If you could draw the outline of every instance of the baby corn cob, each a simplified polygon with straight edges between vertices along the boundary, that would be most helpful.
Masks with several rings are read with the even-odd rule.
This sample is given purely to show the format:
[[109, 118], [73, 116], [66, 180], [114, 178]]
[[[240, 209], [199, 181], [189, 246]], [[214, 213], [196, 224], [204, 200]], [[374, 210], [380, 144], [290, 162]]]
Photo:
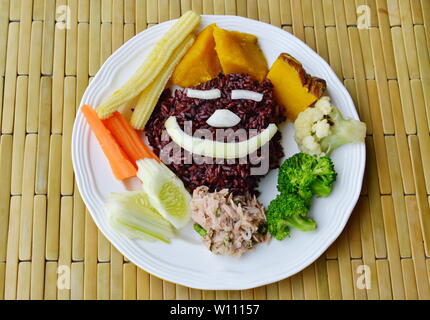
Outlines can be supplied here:
[[195, 28], [200, 23], [200, 16], [192, 11], [188, 11], [168, 30], [160, 41], [158, 41], [146, 59], [129, 80], [125, 83], [97, 108], [97, 114], [102, 119], [108, 118], [122, 104], [135, 97], [141, 93], [144, 89], [150, 85], [164, 67], [174, 51]]
[[156, 105], [158, 100], [175, 68], [185, 54], [192, 45], [195, 39], [194, 35], [188, 35], [187, 37], [174, 52], [165, 66], [151, 84], [141, 93], [130, 121], [131, 125], [136, 129], [143, 130]]

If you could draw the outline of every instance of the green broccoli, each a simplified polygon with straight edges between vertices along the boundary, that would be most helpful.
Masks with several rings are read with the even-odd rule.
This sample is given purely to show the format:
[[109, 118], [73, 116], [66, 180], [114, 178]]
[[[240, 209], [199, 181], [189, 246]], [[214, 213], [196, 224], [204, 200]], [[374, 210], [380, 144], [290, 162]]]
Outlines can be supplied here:
[[313, 231], [316, 227], [316, 222], [308, 216], [313, 195], [321, 197], [326, 197], [331, 193], [335, 179], [336, 181], [336, 174], [332, 160], [327, 156], [321, 157], [310, 155], [303, 153], [298, 153], [286, 160], [280, 167], [278, 179], [278, 189], [280, 193], [270, 204], [266, 213], [269, 233], [270, 232], [274, 238], [281, 240], [290, 235], [290, 229], [291, 227], [304, 231]]
[[311, 218], [307, 217], [310, 202], [293, 193], [279, 194], [270, 204], [266, 213], [269, 233], [270, 232], [274, 238], [281, 240], [290, 235], [290, 227], [296, 228], [302, 231], [313, 231], [316, 227], [316, 223]]
[[337, 175], [336, 171], [335, 171], [333, 162], [329, 157], [325, 156], [326, 157], [321, 157], [317, 159], [317, 162], [312, 172], [314, 177], [314, 181], [312, 182], [311, 187], [313, 193], [320, 197], [327, 197], [331, 192], [333, 187], [333, 183], [335, 182]]
[[298, 153], [285, 161], [280, 167], [278, 179], [278, 190], [282, 193], [296, 193], [303, 199], [308, 202], [310, 202], [313, 195], [315, 194], [320, 197], [326, 197], [331, 193], [334, 181], [336, 180], [336, 174], [332, 160], [328, 157], [322, 157], [314, 156], [303, 153]]

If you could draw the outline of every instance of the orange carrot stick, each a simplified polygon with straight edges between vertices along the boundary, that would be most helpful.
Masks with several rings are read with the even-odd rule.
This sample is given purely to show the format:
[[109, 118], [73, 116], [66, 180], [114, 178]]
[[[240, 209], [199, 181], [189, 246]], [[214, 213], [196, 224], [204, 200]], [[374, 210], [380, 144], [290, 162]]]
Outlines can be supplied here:
[[114, 112], [110, 118], [103, 120], [103, 122], [107, 129], [111, 132], [113, 136], [120, 146], [133, 162], [135, 162], [138, 160], [146, 158], [151, 158], [159, 160], [157, 156], [153, 152], [142, 140], [139, 136], [137, 132], [122, 115], [118, 112]]
[[122, 180], [136, 176], [137, 170], [135, 164], [131, 162], [127, 155], [115, 140], [111, 133], [104, 125], [102, 121], [98, 117], [94, 109], [90, 106], [84, 105], [81, 109], [90, 127], [96, 136], [101, 146], [103, 151], [109, 162], [114, 175], [118, 180]]

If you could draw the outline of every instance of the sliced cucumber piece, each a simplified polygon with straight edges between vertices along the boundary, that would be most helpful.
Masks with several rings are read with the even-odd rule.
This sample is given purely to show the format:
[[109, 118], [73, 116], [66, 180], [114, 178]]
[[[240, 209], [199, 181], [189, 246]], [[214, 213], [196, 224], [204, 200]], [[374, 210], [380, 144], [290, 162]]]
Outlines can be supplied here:
[[137, 175], [143, 184], [142, 187], [144, 191], [148, 194], [149, 200], [152, 206], [167, 220], [176, 228], [180, 228], [186, 225], [189, 221], [191, 212], [190, 207], [191, 196], [185, 188], [181, 180], [169, 169], [163, 164], [154, 159], [144, 159], [137, 161], [137, 164], [139, 169]]

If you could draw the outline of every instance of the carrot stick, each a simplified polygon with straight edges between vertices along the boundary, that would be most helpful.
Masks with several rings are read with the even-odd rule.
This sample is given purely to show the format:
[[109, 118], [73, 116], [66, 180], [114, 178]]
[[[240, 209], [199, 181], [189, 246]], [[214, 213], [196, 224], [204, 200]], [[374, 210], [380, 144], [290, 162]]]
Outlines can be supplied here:
[[114, 112], [110, 118], [103, 120], [103, 122], [107, 129], [111, 132], [113, 136], [120, 146], [133, 162], [135, 162], [140, 159], [149, 158], [155, 159], [159, 161], [158, 157], [154, 154], [152, 150], [145, 144], [139, 136], [137, 132], [122, 115], [118, 112]]
[[98, 117], [94, 109], [90, 106], [84, 105], [81, 109], [90, 127], [96, 136], [101, 146], [103, 151], [109, 162], [114, 175], [118, 180], [122, 180], [136, 176], [137, 170], [134, 164], [129, 159], [126, 153], [121, 148], [115, 140], [111, 133], [104, 125], [102, 121]]

